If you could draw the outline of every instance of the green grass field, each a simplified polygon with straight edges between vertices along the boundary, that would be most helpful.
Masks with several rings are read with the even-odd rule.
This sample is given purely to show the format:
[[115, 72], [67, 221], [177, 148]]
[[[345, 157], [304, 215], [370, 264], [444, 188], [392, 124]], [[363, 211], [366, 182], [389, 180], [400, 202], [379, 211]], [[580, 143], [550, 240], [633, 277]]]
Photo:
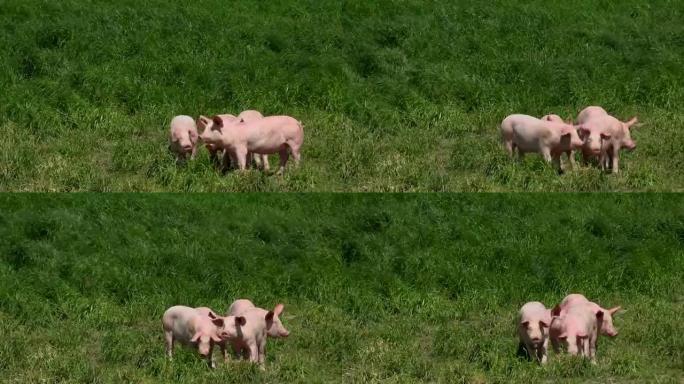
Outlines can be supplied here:
[[[300, 382], [376, 382], [513, 383], [548, 382], [681, 383], [684, 372], [684, 203], [682, 195], [554, 195], [550, 194], [490, 195], [213, 195], [4, 195], [0, 197], [0, 377], [7, 383]], [[285, 302], [284, 322], [293, 335], [286, 341], [269, 341], [266, 373], [245, 364], [220, 365], [212, 372], [192, 353], [180, 348], [173, 363], [165, 360], [160, 318], [165, 309], [173, 304], [208, 305], [222, 312], [236, 297], [247, 297], [264, 306]], [[546, 368], [517, 359], [514, 317], [522, 303], [535, 299], [552, 306], [568, 293], [580, 291], [606, 305], [622, 304], [627, 311], [616, 317], [617, 339], [600, 338], [597, 367], [578, 360], [553, 356]]]
[[[684, 191], [684, 69], [684, 2], [677, 0], [484, 1], [480, 0], [438, 1], [200, 1], [3, 0], [0, 5], [0, 130], [0, 190], [15, 191], [391, 191]], [[249, 107], [270, 114], [290, 114], [305, 122], [304, 165], [281, 178], [254, 173], [222, 175], [211, 168], [205, 151], [191, 166], [177, 168], [165, 148], [169, 120], [176, 114], [236, 113]], [[623, 156], [622, 175], [605, 175], [590, 167], [560, 177], [535, 156], [520, 164], [510, 163], [499, 143], [498, 124], [509, 113], [576, 115], [584, 106], [598, 104], [624, 120], [636, 114], [646, 124], [634, 132], [638, 150]]]

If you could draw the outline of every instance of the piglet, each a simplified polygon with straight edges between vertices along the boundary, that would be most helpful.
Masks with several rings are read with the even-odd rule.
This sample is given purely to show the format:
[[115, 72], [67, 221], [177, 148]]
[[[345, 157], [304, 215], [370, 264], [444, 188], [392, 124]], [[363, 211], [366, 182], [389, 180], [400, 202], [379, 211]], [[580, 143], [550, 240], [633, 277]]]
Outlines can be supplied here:
[[[256, 154], [256, 155], [250, 152], [248, 154], [247, 164], [251, 165], [253, 159], [256, 167], [261, 169], [265, 171], [269, 171], [270, 167], [268, 160], [268, 155], [264, 154]], [[237, 121], [244, 123], [250, 123], [261, 119], [264, 117], [259, 111], [253, 110], [246, 110], [237, 115]]]
[[549, 328], [551, 321], [550, 311], [540, 302], [528, 302], [519, 310], [518, 323], [519, 348], [524, 346], [529, 356], [534, 358], [542, 364], [546, 364], [547, 360], [548, 336]]
[[553, 348], [557, 354], [559, 351], [559, 345], [562, 344], [570, 355], [588, 357], [594, 365], [596, 361], [596, 348], [599, 331], [599, 325], [602, 321], [604, 315], [602, 311], [595, 313], [589, 305], [580, 303], [570, 307], [561, 315], [559, 306], [554, 307], [552, 311], [552, 319], [549, 332]]
[[287, 116], [271, 116], [250, 122], [239, 122], [233, 123], [225, 121], [218, 116], [214, 116], [212, 120], [216, 129], [205, 129], [199, 137], [206, 143], [214, 144], [227, 150], [237, 162], [240, 170], [245, 170], [249, 151], [256, 154], [267, 154], [280, 153], [280, 166], [277, 174], [282, 174], [291, 152], [296, 164], [300, 159], [300, 150], [304, 137], [302, 124], [294, 118]]
[[583, 146], [575, 127], [571, 124], [562, 122], [543, 120], [527, 115], [515, 114], [507, 117], [501, 123], [500, 130], [505, 147], [511, 157], [516, 149], [520, 158], [526, 153], [533, 152], [540, 153], [549, 164], [552, 160], [557, 163], [560, 171], [560, 157], [562, 153], [568, 153]]
[[[213, 165], [219, 167], [219, 157], [218, 159], [219, 152], [224, 152], [221, 148], [214, 144], [209, 144], [205, 142], [205, 146], [209, 153], [210, 159]], [[203, 115], [200, 115], [197, 120], [197, 126], [199, 127], [200, 131], [204, 131], [208, 129], [212, 129], [214, 124], [212, 119]], [[237, 119], [237, 117], [231, 114], [220, 114], [219, 117], [226, 121], [233, 121]], [[225, 154], [222, 153], [221, 155], [224, 161], [224, 167], [226, 167], [226, 163]]]
[[242, 333], [241, 328], [246, 323], [246, 319], [242, 316], [236, 316], [230, 315], [223, 317], [219, 316], [214, 311], [207, 307], [198, 307], [194, 309], [199, 313], [212, 319], [223, 319], [226, 326], [232, 329], [232, 325], [234, 324], [235, 332], [233, 333], [226, 332], [221, 335], [221, 341], [215, 343], [219, 346], [224, 362], [228, 362], [227, 344], [232, 340], [240, 337]]
[[623, 308], [620, 305], [609, 309], [605, 309], [595, 303], [590, 301], [582, 294], [569, 294], [559, 303], [560, 315], [562, 315], [572, 306], [580, 304], [588, 305], [592, 310], [596, 314], [603, 311], [602, 323], [601, 321], [600, 328], [601, 334], [612, 337], [618, 336], [618, 331], [615, 329], [613, 321], [613, 315], [614, 315]]
[[173, 118], [170, 124], [170, 128], [169, 149], [176, 154], [177, 163], [186, 159], [189, 153], [191, 159], [194, 159], [196, 152], [196, 145], [198, 137], [197, 127], [192, 117], [183, 115], [180, 115]]
[[216, 366], [212, 355], [214, 345], [226, 340], [237, 338], [236, 320], [234, 316], [231, 316], [223, 318], [216, 316], [212, 318], [206, 311], [184, 306], [174, 306], [166, 310], [162, 319], [162, 323], [165, 336], [166, 348], [167, 354], [170, 360], [173, 355], [173, 349], [176, 342], [196, 349], [200, 355], [207, 360], [208, 364], [212, 369]]
[[590, 158], [598, 157], [600, 167], [606, 171], [610, 167], [613, 173], [619, 173], [619, 151], [624, 148], [631, 151], [636, 148], [636, 143], [631, 137], [631, 129], [637, 125], [638, 120], [636, 116], [626, 122], [623, 122], [608, 114], [603, 108], [596, 106], [590, 106], [580, 112], [577, 119], [579, 124], [580, 133], [584, 142], [582, 150], [583, 156], [583, 162], [586, 164]]
[[241, 356], [251, 362], [259, 364], [261, 369], [264, 369], [267, 336], [277, 338], [289, 336], [289, 332], [283, 325], [278, 316], [284, 311], [284, 304], [277, 304], [274, 309], [270, 311], [260, 308], [254, 306], [249, 300], [241, 299], [234, 302], [229, 309], [228, 314], [235, 316], [242, 316], [246, 318], [246, 325], [241, 328], [242, 333], [241, 337], [231, 340], [234, 353], [238, 358]]

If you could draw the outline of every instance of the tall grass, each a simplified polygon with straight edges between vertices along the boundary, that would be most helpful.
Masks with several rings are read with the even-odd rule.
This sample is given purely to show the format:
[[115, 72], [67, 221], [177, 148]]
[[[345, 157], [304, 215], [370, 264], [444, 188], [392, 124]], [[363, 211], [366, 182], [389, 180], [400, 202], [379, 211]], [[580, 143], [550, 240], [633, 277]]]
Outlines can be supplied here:
[[[0, 376], [9, 383], [76, 382], [323, 382], [672, 382], [682, 379], [684, 343], [681, 318], [684, 314], [684, 206], [681, 195], [241, 195], [27, 195], [0, 195]], [[207, 305], [221, 312], [237, 297], [248, 297], [263, 307], [285, 302], [284, 324], [293, 334], [285, 341], [270, 341], [265, 374], [245, 364], [223, 365], [211, 372], [193, 353], [180, 348], [173, 363], [165, 360], [160, 318], [165, 309], [174, 304]], [[581, 292], [607, 306], [620, 304], [627, 310], [614, 320], [621, 334], [614, 339], [600, 338], [597, 366], [555, 356], [546, 368], [517, 359], [513, 320], [519, 307], [528, 300], [540, 300], [550, 306], [571, 292]]]
[[[15, 191], [467, 191], [553, 190], [574, 191], [638, 190], [681, 191], [684, 137], [680, 129], [684, 122], [684, 71], [680, 70], [684, 50], [683, 3], [679, 1], [491, 1], [471, 0], [449, 1], [193, 1], [4, 0], [0, 5], [0, 45], [5, 53], [0, 58], [0, 126], [4, 134], [0, 144], [0, 189]], [[304, 165], [281, 178], [255, 173], [222, 175], [211, 168], [205, 151], [191, 166], [177, 168], [166, 150], [167, 124], [175, 114], [236, 113], [249, 107], [270, 114], [291, 114], [305, 122]], [[582, 107], [598, 103], [623, 120], [637, 114], [646, 125], [633, 133], [640, 147], [623, 157], [623, 175], [613, 176], [588, 168], [559, 177], [537, 157], [514, 165], [503, 154], [496, 127], [508, 113], [576, 115]]]

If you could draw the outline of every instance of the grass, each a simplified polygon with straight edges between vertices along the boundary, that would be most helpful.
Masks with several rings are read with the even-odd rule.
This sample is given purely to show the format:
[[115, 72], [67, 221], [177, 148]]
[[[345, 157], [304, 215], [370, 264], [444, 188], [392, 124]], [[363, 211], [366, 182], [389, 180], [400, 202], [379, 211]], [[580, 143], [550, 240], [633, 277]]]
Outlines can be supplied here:
[[[0, 190], [16, 191], [683, 191], [684, 72], [680, 66], [684, 51], [684, 2], [669, 0], [652, 3], [639, 0], [513, 1], [240, 1], [201, 0], [197, 1], [5, 0], [0, 3], [0, 44], [5, 49], [0, 61]], [[306, 134], [302, 167], [281, 178], [255, 173], [222, 175], [210, 168], [206, 151], [190, 166], [177, 168], [166, 150], [167, 125], [174, 114], [236, 113], [252, 107], [268, 114], [291, 114], [304, 122]], [[638, 150], [623, 156], [622, 175], [605, 175], [590, 167], [560, 177], [536, 157], [516, 165], [507, 159], [499, 142], [497, 125], [512, 112], [540, 115], [553, 112], [569, 118], [588, 105], [601, 105], [623, 120], [637, 114], [646, 125], [634, 131]]]
[[[518, 383], [537, 382], [680, 382], [684, 371], [684, 285], [684, 198], [679, 194], [587, 195], [523, 194], [515, 195], [277, 195], [161, 194], [72, 195], [0, 194], [0, 371], [5, 383], [66, 382], [72, 383], [233, 382], [381, 382], [388, 383], [443, 382]], [[269, 341], [266, 373], [244, 364], [224, 365], [211, 372], [192, 352], [180, 349], [174, 362], [165, 361], [160, 317], [171, 304], [208, 305], [222, 312], [236, 297], [247, 297], [264, 306], [285, 302], [284, 323], [293, 334], [287, 341]], [[514, 317], [523, 302], [538, 299], [551, 306], [570, 292], [582, 292], [606, 305], [622, 305], [627, 311], [616, 317], [617, 339], [601, 338], [597, 366], [554, 356], [546, 368], [515, 358]]]

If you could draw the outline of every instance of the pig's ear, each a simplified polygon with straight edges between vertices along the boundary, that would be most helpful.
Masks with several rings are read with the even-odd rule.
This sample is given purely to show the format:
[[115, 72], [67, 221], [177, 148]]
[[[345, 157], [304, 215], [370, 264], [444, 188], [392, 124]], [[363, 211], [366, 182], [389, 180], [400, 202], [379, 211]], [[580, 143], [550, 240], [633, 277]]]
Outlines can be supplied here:
[[209, 311], [208, 316], [211, 319], [216, 319], [217, 317], [213, 311]]
[[549, 322], [545, 320], [541, 320], [539, 321], [540, 327], [544, 328], [548, 328], [550, 322]]
[[611, 138], [611, 135], [607, 133], [603, 132], [605, 133], [601, 133], [600, 135], [602, 139], [606, 140]]
[[608, 309], [608, 311], [611, 316], [618, 312], [618, 311], [622, 310], [621, 306], [618, 306]]
[[556, 305], [551, 311], [551, 316], [555, 317], [559, 317], [560, 315], [561, 310], [560, 305]]
[[524, 321], [520, 323], [520, 326], [523, 328], [528, 328], [529, 324], [529, 321]]
[[284, 309], [284, 304], [280, 303], [276, 305], [273, 311], [275, 315], [276, 316], [280, 316]]
[[224, 319], [219, 317], [217, 317], [212, 319], [212, 323], [218, 327], [223, 327], [224, 325]]
[[218, 127], [222, 128], [223, 126], [223, 120], [218, 116], [216, 115], [212, 117], [212, 119], [213, 123], [217, 125]]
[[580, 132], [585, 133], [589, 133], [590, 131], [589, 127], [583, 124], [582, 124], [577, 127], [577, 128]]
[[602, 321], [604, 317], [604, 312], [600, 310], [596, 312], [596, 317], [598, 321]]
[[196, 343], [199, 339], [201, 335], [200, 331], [199, 333], [198, 331], [197, 334], [196, 332], [190, 341], [192, 343]]
[[571, 125], [569, 126], [565, 126], [562, 128], [561, 129], [561, 136], [563, 136], [570, 135], [574, 129]]
[[235, 317], [235, 322], [236, 326], [244, 326], [246, 323], [246, 318], [243, 316], [239, 316]]
[[272, 322], [275, 314], [274, 313], [273, 311], [270, 311], [266, 314], [265, 319], [268, 322]]
[[563, 340], [567, 339], [567, 334], [566, 332], [562, 332], [559, 336], [558, 334], [558, 339], [562, 339]]

